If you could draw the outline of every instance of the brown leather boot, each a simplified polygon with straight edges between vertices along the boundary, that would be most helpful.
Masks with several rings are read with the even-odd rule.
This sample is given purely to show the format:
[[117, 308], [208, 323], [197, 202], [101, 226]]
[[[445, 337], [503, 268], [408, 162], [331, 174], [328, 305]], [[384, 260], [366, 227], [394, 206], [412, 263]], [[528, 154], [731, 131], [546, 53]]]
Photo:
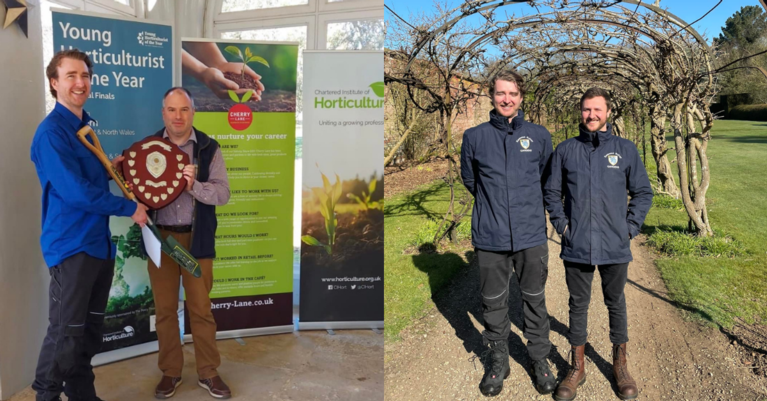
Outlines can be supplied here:
[[572, 347], [570, 352], [571, 356], [571, 367], [563, 381], [558, 386], [554, 395], [555, 400], [560, 401], [572, 401], [577, 395], [577, 387], [585, 383], [586, 379], [586, 373], [584, 360], [585, 344], [578, 346]]
[[631, 376], [628, 370], [627, 365], [626, 343], [621, 344], [613, 344], [613, 371], [618, 389], [618, 395], [621, 400], [629, 400], [637, 398], [638, 394], [637, 386], [635, 381]]

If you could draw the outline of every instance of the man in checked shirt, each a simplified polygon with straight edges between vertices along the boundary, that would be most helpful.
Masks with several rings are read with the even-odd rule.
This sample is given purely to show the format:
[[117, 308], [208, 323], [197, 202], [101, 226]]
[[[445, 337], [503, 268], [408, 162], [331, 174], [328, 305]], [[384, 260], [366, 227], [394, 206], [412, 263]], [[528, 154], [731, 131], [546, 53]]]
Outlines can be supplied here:
[[226, 204], [231, 196], [224, 159], [218, 143], [207, 135], [193, 127], [194, 103], [191, 93], [184, 88], [174, 87], [167, 91], [164, 97], [162, 113], [165, 127], [153, 135], [169, 140], [190, 156], [192, 164], [185, 166], [183, 173], [187, 181], [185, 191], [171, 204], [154, 212], [153, 218], [163, 237], [172, 236], [198, 260], [202, 271], [201, 278], [195, 278], [166, 255], [162, 253], [161, 268], [157, 268], [150, 259], [148, 269], [156, 308], [156, 328], [159, 345], [159, 357], [158, 366], [164, 375], [155, 390], [155, 398], [163, 399], [172, 397], [181, 382], [183, 360], [177, 311], [180, 280], [182, 276], [186, 297], [186, 305], [190, 318], [198, 377], [198, 385], [206, 389], [214, 398], [224, 399], [232, 397], [230, 390], [217, 373], [220, 357], [216, 344], [216, 324], [211, 309], [210, 293], [213, 283], [212, 263], [215, 256], [216, 206]]

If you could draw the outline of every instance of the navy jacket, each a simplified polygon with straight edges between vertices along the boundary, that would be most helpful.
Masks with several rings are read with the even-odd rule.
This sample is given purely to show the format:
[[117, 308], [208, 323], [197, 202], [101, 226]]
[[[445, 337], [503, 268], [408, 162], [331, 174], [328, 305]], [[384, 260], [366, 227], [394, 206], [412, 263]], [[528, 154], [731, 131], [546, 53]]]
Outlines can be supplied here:
[[[216, 209], [216, 205], [208, 205], [195, 200], [192, 224], [191, 245], [189, 251], [196, 259], [212, 259], [216, 257], [215, 242], [215, 235], [217, 227]], [[193, 153], [194, 157], [193, 164], [198, 165], [197, 181], [202, 182], [207, 182], [209, 177], [209, 168], [212, 160], [219, 146], [218, 142], [211, 138], [203, 132], [195, 128], [195, 133], [198, 141], [194, 143]], [[162, 138], [165, 128], [156, 132], [153, 136]], [[152, 218], [156, 220], [157, 216], [156, 210], [152, 214]]]
[[500, 116], [493, 110], [490, 114], [490, 121], [465, 131], [461, 152], [461, 174], [464, 184], [475, 199], [472, 215], [472, 244], [479, 249], [494, 251], [518, 251], [544, 244], [547, 240], [541, 177], [552, 153], [551, 135], [544, 127], [524, 121], [524, 113], [520, 110], [510, 124], [507, 118]]
[[77, 139], [76, 132], [91, 120], [84, 110], [82, 120], [57, 101], [54, 109], [39, 125], [32, 141], [30, 156], [34, 163], [42, 190], [42, 231], [40, 242], [44, 259], [49, 268], [58, 265], [67, 258], [81, 252], [102, 260], [115, 259], [115, 245], [111, 240], [109, 225], [109, 216], [132, 216], [138, 207], [135, 203], [125, 198], [113, 195], [109, 188], [109, 176], [97, 157]]
[[[587, 132], [582, 125], [580, 135], [567, 140], [558, 145], [551, 160], [550, 170], [545, 181], [544, 194], [552, 225], [560, 235], [567, 229], [562, 240], [561, 258], [566, 261], [595, 265], [625, 263], [631, 262], [630, 239], [637, 235], [651, 206], [653, 194], [649, 180], [636, 146], [631, 141], [612, 135], [612, 126], [608, 124], [606, 132]], [[629, 203], [627, 193], [632, 197]], [[561, 200], [564, 194], [564, 206]]]

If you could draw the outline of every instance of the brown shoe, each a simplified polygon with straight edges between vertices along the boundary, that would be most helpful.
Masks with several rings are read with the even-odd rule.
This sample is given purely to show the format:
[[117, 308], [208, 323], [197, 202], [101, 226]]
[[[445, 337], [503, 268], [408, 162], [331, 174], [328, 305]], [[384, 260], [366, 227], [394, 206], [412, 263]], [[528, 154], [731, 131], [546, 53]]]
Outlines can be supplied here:
[[162, 376], [160, 383], [156, 386], [155, 393], [155, 398], [160, 399], [166, 399], [172, 397], [175, 393], [176, 389], [182, 382], [182, 377], [176, 377]]
[[627, 365], [626, 343], [621, 344], [613, 344], [613, 371], [618, 389], [618, 395], [621, 400], [631, 400], [637, 398], [638, 394], [638, 389], [635, 381], [631, 376], [628, 370]]
[[558, 386], [553, 397], [558, 401], [572, 401], [577, 395], [577, 388], [586, 382], [586, 373], [584, 360], [585, 344], [578, 346], [572, 347], [570, 352], [571, 356], [571, 366], [565, 378]]
[[220, 376], [216, 376], [208, 379], [202, 379], [197, 382], [199, 386], [206, 389], [212, 397], [220, 399], [227, 399], [231, 397], [231, 392], [229, 388], [223, 381]]

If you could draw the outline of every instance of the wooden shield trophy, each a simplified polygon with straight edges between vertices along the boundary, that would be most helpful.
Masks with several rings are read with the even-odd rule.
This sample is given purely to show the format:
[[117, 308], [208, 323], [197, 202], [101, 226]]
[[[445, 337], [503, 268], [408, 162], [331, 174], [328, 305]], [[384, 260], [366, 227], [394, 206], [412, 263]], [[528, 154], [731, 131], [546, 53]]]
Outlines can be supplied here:
[[123, 175], [126, 181], [133, 184], [133, 191], [141, 202], [153, 209], [160, 209], [172, 203], [185, 189], [187, 182], [183, 175], [183, 168], [190, 163], [189, 156], [177, 146], [165, 139], [152, 136], [135, 143], [123, 152], [125, 159], [122, 163]]

